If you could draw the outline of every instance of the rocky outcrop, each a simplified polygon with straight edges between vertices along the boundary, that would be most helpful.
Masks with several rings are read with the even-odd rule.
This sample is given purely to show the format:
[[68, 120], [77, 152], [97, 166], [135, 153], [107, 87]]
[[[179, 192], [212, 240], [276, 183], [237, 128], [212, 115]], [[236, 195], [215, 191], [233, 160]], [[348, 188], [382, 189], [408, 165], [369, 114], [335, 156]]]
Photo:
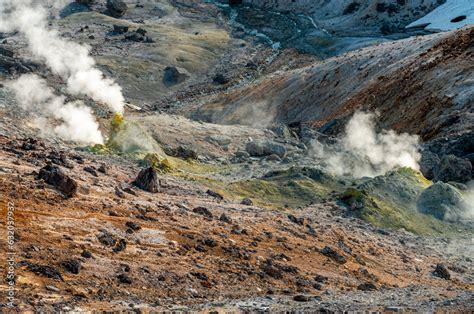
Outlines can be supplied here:
[[128, 8], [127, 4], [122, 0], [107, 0], [106, 7], [107, 9], [106, 14], [116, 18], [120, 18], [124, 16]]
[[40, 170], [39, 174], [39, 178], [42, 179], [49, 184], [53, 185], [67, 197], [69, 198], [75, 195], [77, 191], [78, 187], [77, 182], [65, 174], [58, 166], [52, 165], [47, 165]]
[[255, 157], [261, 157], [265, 156], [276, 155], [281, 158], [285, 156], [287, 151], [286, 147], [280, 144], [270, 141], [252, 141], [246, 144], [246, 150], [249, 155]]
[[465, 183], [471, 180], [472, 165], [469, 160], [457, 157], [454, 155], [446, 155], [441, 159], [439, 163], [434, 169], [434, 179], [437, 181], [449, 182], [451, 181]]
[[449, 184], [442, 182], [437, 182], [422, 192], [418, 199], [417, 204], [418, 210], [423, 213], [431, 215], [441, 220], [452, 221], [459, 221], [464, 217], [463, 202], [463, 198], [461, 193], [456, 188]]
[[147, 167], [149, 168], [142, 169], [133, 183], [134, 185], [143, 190], [153, 193], [157, 193], [160, 189], [159, 184], [158, 175], [156, 171], [153, 167]]
[[184, 69], [179, 67], [173, 66], [169, 66], [165, 68], [164, 72], [163, 81], [164, 85], [169, 86], [171, 86], [182, 83], [190, 76], [188, 72]]

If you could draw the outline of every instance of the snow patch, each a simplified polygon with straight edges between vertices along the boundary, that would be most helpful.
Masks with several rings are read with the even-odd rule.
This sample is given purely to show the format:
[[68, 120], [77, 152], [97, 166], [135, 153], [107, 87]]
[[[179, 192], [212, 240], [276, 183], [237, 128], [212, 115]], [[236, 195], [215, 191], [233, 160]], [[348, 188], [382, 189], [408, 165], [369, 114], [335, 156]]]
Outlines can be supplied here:
[[447, 0], [447, 2], [420, 19], [408, 25], [406, 28], [421, 27], [426, 25], [425, 30], [437, 32], [440, 31], [446, 31], [456, 29], [470, 24], [474, 24], [474, 0]]

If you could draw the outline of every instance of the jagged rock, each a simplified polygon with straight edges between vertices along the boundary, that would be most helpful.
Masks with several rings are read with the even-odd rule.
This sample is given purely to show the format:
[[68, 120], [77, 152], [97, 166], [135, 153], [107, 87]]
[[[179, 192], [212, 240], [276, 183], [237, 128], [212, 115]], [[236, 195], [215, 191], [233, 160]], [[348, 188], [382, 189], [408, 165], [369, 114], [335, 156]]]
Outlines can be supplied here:
[[228, 224], [232, 223], [232, 219], [227, 215], [224, 213], [222, 213], [219, 219], [221, 221], [226, 223], [230, 223]]
[[61, 280], [63, 280], [62, 276], [59, 270], [56, 268], [52, 266], [47, 266], [43, 265], [33, 264], [29, 263], [27, 267], [30, 271], [36, 274], [44, 276], [50, 278]]
[[447, 182], [451, 181], [465, 183], [471, 180], [472, 165], [469, 160], [457, 157], [454, 155], [447, 155], [442, 158], [437, 166], [434, 171], [434, 177], [435, 181], [440, 181]]
[[301, 302], [307, 302], [311, 301], [312, 298], [310, 296], [304, 295], [295, 295], [293, 298], [294, 301]]
[[125, 224], [125, 226], [126, 226], [131, 229], [131, 230], [136, 231], [140, 230], [142, 228], [136, 223], [131, 221], [127, 221]]
[[298, 218], [295, 216], [291, 214], [289, 214], [288, 217], [289, 220], [294, 223], [299, 225], [303, 225], [304, 223], [304, 218]]
[[134, 185], [141, 189], [152, 193], [156, 193], [160, 191], [159, 184], [158, 175], [156, 171], [153, 167], [147, 167], [149, 168], [142, 169], [133, 183], [133, 185]]
[[452, 277], [451, 276], [447, 268], [442, 264], [437, 264], [435, 269], [432, 274], [440, 278], [448, 280]]
[[249, 198], [244, 198], [241, 202], [242, 205], [251, 206], [253, 205], [253, 201]]
[[462, 207], [463, 201], [462, 194], [455, 188], [451, 185], [443, 182], [437, 182], [425, 190], [424, 190], [419, 197], [417, 202], [417, 206], [420, 212], [431, 215], [441, 220], [456, 221], [463, 217], [463, 212]]
[[86, 258], [92, 258], [92, 253], [89, 251], [85, 250], [81, 252], [81, 257]]
[[340, 254], [335, 250], [330, 247], [327, 246], [320, 250], [320, 253], [335, 260], [337, 262], [341, 264], [343, 264], [347, 262], [346, 258]]
[[128, 275], [124, 274], [119, 274], [117, 277], [117, 278], [120, 283], [131, 284], [132, 282], [132, 281]]
[[113, 252], [115, 253], [120, 252], [126, 249], [127, 243], [128, 242], [124, 239], [120, 239], [116, 246], [113, 248]]
[[78, 186], [77, 182], [62, 172], [62, 171], [59, 167], [52, 165], [48, 165], [39, 170], [39, 178], [52, 185], [56, 187], [60, 191], [68, 198], [73, 196], [77, 193]]
[[113, 27], [113, 32], [117, 34], [123, 34], [128, 32], [129, 28], [130, 27], [126, 26], [114, 24]]
[[206, 208], [204, 207], [197, 207], [193, 209], [193, 212], [197, 214], [205, 216], [209, 218], [213, 218], [213, 217], [212, 213]]
[[107, 14], [113, 17], [117, 18], [121, 18], [126, 12], [128, 8], [127, 4], [122, 0], [107, 0], [106, 5], [107, 10], [106, 13]]
[[184, 69], [179, 67], [173, 66], [167, 66], [164, 71], [163, 82], [166, 86], [170, 86], [182, 83], [190, 76], [188, 72]]
[[424, 177], [430, 180], [434, 179], [434, 170], [438, 165], [440, 161], [438, 155], [427, 150], [428, 151], [423, 151], [421, 155], [422, 155], [420, 162], [420, 170]]
[[72, 259], [74, 260], [67, 260], [61, 263], [61, 266], [67, 271], [74, 274], [79, 274], [81, 266], [81, 264], [79, 260]]
[[268, 156], [274, 154], [281, 158], [285, 157], [287, 151], [286, 147], [280, 144], [269, 141], [252, 141], [246, 144], [246, 150], [251, 156], [255, 157], [259, 157]]
[[224, 200], [224, 197], [220, 194], [216, 192], [211, 190], [207, 190], [206, 193], [207, 194], [221, 201]]

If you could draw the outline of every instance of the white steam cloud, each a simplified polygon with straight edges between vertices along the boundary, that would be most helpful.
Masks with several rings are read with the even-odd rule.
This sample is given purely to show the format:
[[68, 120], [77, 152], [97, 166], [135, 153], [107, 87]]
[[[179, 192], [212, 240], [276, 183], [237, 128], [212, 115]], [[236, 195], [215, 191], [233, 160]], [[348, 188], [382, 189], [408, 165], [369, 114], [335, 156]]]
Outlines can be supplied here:
[[[40, 124], [41, 130], [47, 134], [52, 133], [64, 139], [89, 144], [99, 144], [103, 143], [103, 139], [97, 123], [90, 108], [85, 106], [80, 102], [65, 102], [65, 97], [55, 95], [52, 90], [48, 87], [45, 80], [36, 75], [23, 75], [18, 80], [10, 82], [9, 86], [15, 93], [18, 102], [23, 109], [34, 113], [37, 118], [36, 122]], [[52, 118], [58, 121], [56, 124], [52, 123], [46, 118]]]
[[67, 82], [68, 91], [72, 94], [84, 94], [99, 102], [106, 104], [112, 111], [122, 113], [124, 106], [124, 98], [121, 91], [121, 87], [111, 80], [106, 78], [95, 66], [95, 61], [89, 54], [89, 47], [63, 39], [58, 32], [48, 27], [47, 12], [43, 7], [31, 0], [0, 0], [1, 12], [0, 31], [18, 31], [26, 37], [29, 49], [33, 55], [43, 61], [57, 74], [64, 78]]
[[316, 141], [312, 141], [311, 150], [313, 156], [321, 160], [326, 170], [336, 175], [347, 175], [355, 177], [360, 177], [367, 176], [371, 177], [383, 174], [390, 170], [399, 167], [409, 167], [419, 171], [419, 163], [421, 156], [418, 150], [418, 146], [419, 140], [417, 135], [399, 134], [392, 130], [387, 130], [377, 133], [375, 129], [375, 114], [360, 112], [356, 112], [346, 126], [345, 130], [345, 134], [338, 144], [329, 146]]

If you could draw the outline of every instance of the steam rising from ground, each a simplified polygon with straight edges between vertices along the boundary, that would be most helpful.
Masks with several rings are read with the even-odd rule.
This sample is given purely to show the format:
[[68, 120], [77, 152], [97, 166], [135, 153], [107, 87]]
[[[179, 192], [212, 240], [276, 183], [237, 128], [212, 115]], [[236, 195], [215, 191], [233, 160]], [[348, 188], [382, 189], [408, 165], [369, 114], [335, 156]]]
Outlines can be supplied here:
[[[35, 114], [38, 123], [45, 135], [55, 134], [64, 139], [88, 144], [103, 143], [103, 139], [97, 123], [90, 108], [85, 106], [80, 102], [65, 102], [65, 97], [55, 95], [52, 90], [48, 87], [46, 81], [35, 75], [24, 75], [17, 80], [10, 83], [9, 86], [15, 93], [17, 99], [22, 108]], [[59, 121], [56, 126], [46, 119], [51, 117]]]
[[333, 174], [357, 177], [369, 176], [371, 177], [383, 174], [390, 170], [399, 167], [408, 167], [419, 170], [419, 163], [421, 156], [417, 148], [419, 141], [418, 136], [404, 133], [398, 134], [392, 130], [387, 130], [377, 133], [375, 129], [375, 114], [360, 112], [356, 112], [346, 126], [344, 137], [339, 141], [338, 145], [325, 145], [317, 141], [313, 141], [311, 150], [315, 157], [322, 159], [326, 170]]
[[99, 102], [106, 104], [114, 112], [123, 112], [124, 100], [120, 86], [103, 76], [102, 72], [95, 68], [95, 60], [89, 56], [89, 47], [63, 39], [57, 31], [48, 28], [47, 11], [32, 0], [1, 0], [2, 20], [0, 24], [0, 31], [12, 31], [16, 30], [22, 33], [27, 40], [29, 49], [33, 55], [43, 61], [57, 74], [64, 78], [67, 82], [68, 92], [75, 95], [84, 94]]

